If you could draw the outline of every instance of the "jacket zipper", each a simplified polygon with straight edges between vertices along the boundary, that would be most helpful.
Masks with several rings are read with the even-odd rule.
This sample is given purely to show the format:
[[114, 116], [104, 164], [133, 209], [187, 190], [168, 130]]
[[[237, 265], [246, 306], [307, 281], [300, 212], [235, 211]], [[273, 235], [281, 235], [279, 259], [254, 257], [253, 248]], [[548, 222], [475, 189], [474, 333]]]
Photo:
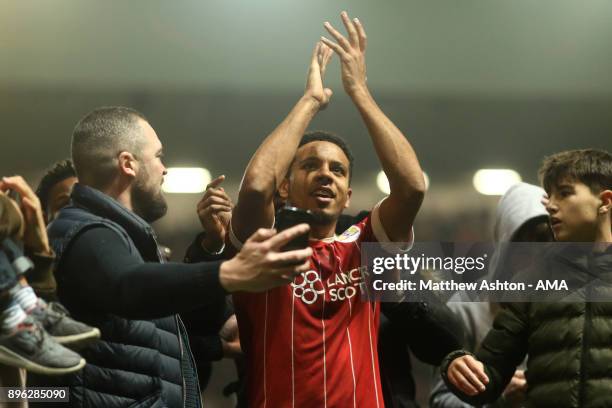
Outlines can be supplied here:
[[[591, 319], [591, 303], [587, 301], [585, 304], [585, 315], [583, 331], [582, 347], [580, 365], [579, 393], [579, 402], [578, 407], [582, 407], [585, 399], [585, 395], [586, 389], [585, 385], [587, 378], [586, 368], [588, 365], [586, 361], [588, 354], [587, 346], [590, 335]], [[588, 287], [587, 289], [587, 299], [589, 298]]]
[[[177, 335], [179, 340], [180, 358], [180, 365], [182, 384], [183, 408], [186, 408], [186, 385], [183, 367], [184, 352], [183, 333], [187, 334], [186, 329], [182, 322], [178, 314], [174, 315], [177, 328]], [[199, 406], [202, 407], [201, 393], [198, 380], [197, 369], [188, 342], [185, 345], [187, 349], [195, 377], [197, 396], [199, 402]], [[156, 235], [153, 229], [151, 227], [149, 230], [156, 248], [156, 253], [159, 263], [166, 263], [160, 250]]]
[[[199, 385], [197, 367], [191, 351], [190, 345], [187, 338], [187, 340], [184, 344], [186, 349], [188, 353], [188, 356], [191, 362], [191, 366], [193, 370], [195, 377], [196, 392], [199, 403], [200, 408], [203, 406], [201, 398], [201, 391]], [[187, 331], [180, 317], [180, 315], [176, 315], [178, 321], [180, 325], [180, 333], [182, 339], [182, 333], [186, 333], [184, 334], [187, 335]], [[184, 382], [184, 376], [183, 378], [183, 384]]]
[[183, 408], [187, 407], [186, 406], [186, 386], [184, 373], [183, 360], [184, 353], [182, 335], [178, 315], [175, 315], [175, 319], [177, 327], [177, 332], [179, 341], [180, 355], [180, 362], [181, 374], [182, 384], [183, 404]]

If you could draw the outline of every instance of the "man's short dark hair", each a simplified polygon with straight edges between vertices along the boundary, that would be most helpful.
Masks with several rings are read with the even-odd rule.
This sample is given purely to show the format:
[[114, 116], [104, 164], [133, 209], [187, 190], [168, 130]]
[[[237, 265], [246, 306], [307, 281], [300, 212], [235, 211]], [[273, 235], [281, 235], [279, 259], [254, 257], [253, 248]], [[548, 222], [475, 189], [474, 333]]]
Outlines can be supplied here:
[[72, 177], [77, 177], [74, 167], [71, 160], [67, 159], [55, 163], [45, 174], [42, 178], [36, 190], [36, 193], [40, 201], [43, 211], [47, 211], [50, 190], [58, 183]]
[[117, 170], [117, 157], [123, 150], [137, 155], [144, 142], [144, 132], [138, 120], [148, 121], [143, 114], [133, 109], [125, 107], [102, 107], [90, 112], [78, 122], [73, 132], [71, 145], [72, 159], [77, 174], [80, 181], [94, 187], [105, 187], [112, 179]]
[[338, 146], [343, 151], [347, 158], [349, 162], [349, 184], [352, 178], [354, 158], [350, 149], [347, 143], [344, 139], [337, 135], [331, 132], [325, 131], [318, 130], [306, 132], [299, 143], [298, 148], [306, 144], [317, 141], [324, 141], [332, 143]]
[[583, 149], [579, 150], [572, 150], [560, 152], [547, 157], [544, 159], [539, 171], [540, 178], [544, 189], [549, 193], [563, 181], [569, 181], [580, 182], [588, 186], [593, 193], [598, 193], [604, 190], [612, 189], [612, 155], [605, 150], [589, 149]]

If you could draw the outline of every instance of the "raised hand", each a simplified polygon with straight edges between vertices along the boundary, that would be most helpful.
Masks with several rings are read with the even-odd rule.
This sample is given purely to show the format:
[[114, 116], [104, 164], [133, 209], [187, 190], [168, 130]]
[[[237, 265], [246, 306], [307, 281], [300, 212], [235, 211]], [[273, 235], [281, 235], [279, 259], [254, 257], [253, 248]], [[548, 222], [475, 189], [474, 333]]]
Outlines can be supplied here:
[[449, 366], [447, 372], [447, 378], [453, 385], [464, 393], [469, 396], [474, 396], [484, 391], [489, 381], [485, 373], [483, 364], [470, 355], [464, 355], [453, 360]]
[[0, 191], [6, 192], [12, 190], [18, 193], [21, 197], [20, 209], [24, 217], [25, 225], [23, 241], [25, 246], [37, 253], [46, 254], [51, 252], [49, 245], [43, 213], [39, 199], [24, 179], [20, 176], [13, 176], [11, 177], [3, 177], [0, 183]]
[[324, 87], [323, 81], [327, 65], [334, 52], [328, 47], [320, 42], [317, 42], [311, 58], [306, 85], [305, 96], [314, 99], [319, 105], [320, 110], [325, 109], [333, 93], [331, 89]]
[[211, 252], [217, 252], [223, 245], [226, 236], [229, 223], [231, 219], [231, 212], [233, 207], [233, 203], [220, 184], [225, 180], [225, 176], [221, 175], [209, 183], [202, 198], [198, 203], [197, 208], [197, 213], [201, 224], [206, 234], [201, 244], [206, 251]]
[[274, 229], [259, 229], [247, 240], [238, 254], [232, 259], [221, 264], [220, 271], [220, 277], [221, 285], [229, 292], [241, 291], [254, 292], [260, 292], [292, 282], [299, 273], [307, 271], [310, 267], [309, 258], [312, 254], [312, 249], [308, 248], [285, 252], [281, 252], [281, 248], [293, 239], [308, 232], [310, 228], [307, 224], [300, 224], [276, 234]]
[[328, 22], [324, 22], [325, 29], [336, 39], [337, 43], [330, 40], [325, 37], [321, 37], [321, 41], [335, 52], [339, 57], [341, 61], [341, 66], [342, 80], [345, 91], [351, 96], [356, 92], [367, 89], [366, 84], [366, 70], [365, 55], [367, 43], [367, 39], [365, 31], [360, 21], [355, 17], [352, 21], [348, 16], [347, 12], [343, 11], [341, 17], [348, 34], [348, 40]]

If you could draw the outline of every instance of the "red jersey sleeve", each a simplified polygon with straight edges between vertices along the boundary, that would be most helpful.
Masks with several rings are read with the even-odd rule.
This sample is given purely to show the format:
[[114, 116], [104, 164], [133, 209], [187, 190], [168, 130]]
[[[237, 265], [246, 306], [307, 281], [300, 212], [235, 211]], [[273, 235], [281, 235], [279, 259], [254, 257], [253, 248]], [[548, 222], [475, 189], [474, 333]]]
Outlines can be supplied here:
[[410, 238], [408, 242], [392, 242], [389, 238], [380, 219], [380, 206], [384, 199], [375, 205], [369, 215], [359, 222], [353, 225], [337, 237], [337, 241], [342, 242], [355, 242], [360, 245], [363, 242], [380, 242], [389, 252], [407, 251], [411, 248], [414, 241], [414, 231], [411, 226]]

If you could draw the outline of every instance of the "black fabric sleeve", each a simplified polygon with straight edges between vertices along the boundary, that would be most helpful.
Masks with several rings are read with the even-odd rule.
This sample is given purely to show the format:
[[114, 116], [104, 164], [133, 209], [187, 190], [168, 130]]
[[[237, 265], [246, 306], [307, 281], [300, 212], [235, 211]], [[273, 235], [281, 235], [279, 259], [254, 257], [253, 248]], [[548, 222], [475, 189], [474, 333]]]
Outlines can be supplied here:
[[115, 231], [105, 227], [95, 227], [81, 233], [67, 250], [59, 266], [57, 276], [64, 289], [60, 291], [60, 296], [65, 295], [80, 303], [86, 303], [91, 308], [132, 319], [152, 319], [211, 305], [224, 301], [226, 293], [219, 282], [219, 272], [220, 262], [188, 264], [173, 263], [161, 264], [142, 261], [139, 255], [130, 253], [129, 249]]
[[207, 232], [201, 232], [196, 236], [194, 240], [188, 248], [185, 255], [184, 260], [185, 264], [186, 263], [209, 262], [213, 261], [217, 261], [227, 259], [225, 251], [219, 254], [212, 254], [205, 251], [202, 247], [201, 243], [205, 236]]
[[233, 305], [229, 296], [222, 301], [211, 303], [206, 307], [199, 308], [188, 312], [184, 312], [180, 314], [187, 330], [190, 336], [205, 336], [218, 334], [225, 323], [234, 313]]
[[427, 364], [438, 366], [447, 354], [462, 347], [464, 339], [464, 327], [459, 318], [445, 305], [437, 300], [429, 302], [381, 302], [381, 309], [384, 314], [397, 328], [416, 357]]
[[207, 336], [190, 336], [190, 346], [194, 355], [199, 361], [217, 361], [223, 359], [223, 349], [221, 337], [218, 335], [211, 335]]

